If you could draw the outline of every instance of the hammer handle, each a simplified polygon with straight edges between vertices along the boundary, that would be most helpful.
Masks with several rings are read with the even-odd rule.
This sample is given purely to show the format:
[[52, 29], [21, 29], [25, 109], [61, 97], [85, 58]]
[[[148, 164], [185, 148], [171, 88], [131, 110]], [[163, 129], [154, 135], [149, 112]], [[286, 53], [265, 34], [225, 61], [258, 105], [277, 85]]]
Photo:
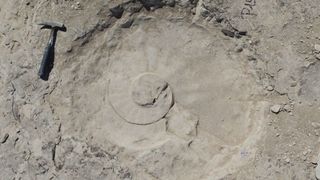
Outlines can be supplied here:
[[50, 43], [49, 42], [46, 48], [45, 47], [44, 53], [40, 67], [38, 74], [42, 80], [48, 80], [48, 77], [51, 69], [53, 65], [54, 48], [54, 44]]

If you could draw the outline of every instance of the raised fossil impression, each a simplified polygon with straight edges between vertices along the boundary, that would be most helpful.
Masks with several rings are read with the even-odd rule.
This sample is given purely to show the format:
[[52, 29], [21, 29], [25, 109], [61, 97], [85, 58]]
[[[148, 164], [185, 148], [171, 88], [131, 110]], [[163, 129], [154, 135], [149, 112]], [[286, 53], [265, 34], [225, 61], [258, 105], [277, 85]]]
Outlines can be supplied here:
[[173, 99], [172, 94], [170, 87], [167, 82], [163, 80], [155, 74], [151, 73], [142, 73], [136, 77], [127, 79], [121, 83], [117, 84], [111, 83], [111, 86], [109, 88], [109, 95], [110, 103], [116, 112], [125, 120], [130, 123], [140, 125], [144, 125], [153, 123], [163, 118], [167, 114], [171, 107], [173, 103]]

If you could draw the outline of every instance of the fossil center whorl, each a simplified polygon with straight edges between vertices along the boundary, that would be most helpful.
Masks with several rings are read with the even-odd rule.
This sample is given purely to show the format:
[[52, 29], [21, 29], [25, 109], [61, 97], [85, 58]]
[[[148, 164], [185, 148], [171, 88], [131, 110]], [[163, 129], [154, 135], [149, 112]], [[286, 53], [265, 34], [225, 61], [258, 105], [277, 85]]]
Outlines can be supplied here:
[[138, 76], [134, 81], [132, 85], [131, 92], [132, 99], [136, 104], [140, 106], [147, 107], [156, 106], [159, 102], [164, 100], [164, 98], [166, 98], [168, 93], [172, 93], [171, 92], [168, 88], [168, 83], [161, 79], [157, 76], [154, 74], [147, 73], [149, 74], [143, 74]]
[[109, 101], [111, 105], [118, 115], [123, 119], [129, 123], [140, 125], [146, 125], [154, 123], [158, 121], [164, 117], [169, 111], [172, 106], [173, 102], [173, 95], [168, 82], [164, 80], [159, 76], [156, 73], [145, 72], [137, 75], [123, 76], [114, 75], [110, 82], [109, 89]]

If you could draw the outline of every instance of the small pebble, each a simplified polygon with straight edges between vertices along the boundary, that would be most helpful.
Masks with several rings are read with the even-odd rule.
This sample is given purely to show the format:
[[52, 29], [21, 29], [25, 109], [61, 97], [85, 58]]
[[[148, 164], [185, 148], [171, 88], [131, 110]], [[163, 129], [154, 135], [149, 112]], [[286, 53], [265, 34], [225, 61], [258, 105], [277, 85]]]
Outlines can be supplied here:
[[288, 163], [290, 163], [290, 158], [288, 156], [286, 159], [285, 157], [285, 162]]
[[66, 53], [71, 53], [73, 49], [73, 47], [72, 46], [68, 46], [66, 49]]
[[270, 85], [267, 87], [268, 92], [269, 91], [273, 91], [274, 89], [274, 87]]
[[121, 25], [120, 27], [123, 28], [130, 28], [134, 21], [133, 19], [129, 19], [122, 24]]
[[281, 105], [274, 105], [270, 108], [271, 112], [272, 112], [276, 114], [278, 114], [281, 110]]
[[311, 162], [313, 165], [317, 165], [318, 163], [318, 156], [314, 155], [313, 157], [312, 155]]
[[239, 53], [243, 51], [243, 48], [241, 47], [237, 47], [236, 46], [235, 51]]

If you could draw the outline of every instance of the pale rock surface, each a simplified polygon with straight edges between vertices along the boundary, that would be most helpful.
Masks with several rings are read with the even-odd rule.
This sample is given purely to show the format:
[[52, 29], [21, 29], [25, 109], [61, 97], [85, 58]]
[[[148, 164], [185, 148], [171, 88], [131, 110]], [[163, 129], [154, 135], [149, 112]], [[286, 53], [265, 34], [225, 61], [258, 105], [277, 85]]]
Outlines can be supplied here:
[[[38, 179], [57, 179], [163, 180], [280, 179], [319, 179], [319, 167], [315, 167], [308, 159], [317, 155], [319, 146], [320, 88], [319, 41], [320, 9], [318, 0], [294, 1], [281, 0], [255, 1], [235, 0], [231, 1], [145, 0], [134, 1], [102, 0], [91, 1], [59, 0], [52, 1], [42, 0], [0, 0], [0, 70], [0, 177], [31, 180]], [[55, 51], [55, 63], [48, 82], [40, 80], [37, 73], [50, 30], [41, 30], [37, 24], [43, 21], [58, 21], [65, 24], [68, 31], [58, 33]], [[278, 113], [283, 109], [281, 104], [286, 105], [283, 110], [289, 113]]]

